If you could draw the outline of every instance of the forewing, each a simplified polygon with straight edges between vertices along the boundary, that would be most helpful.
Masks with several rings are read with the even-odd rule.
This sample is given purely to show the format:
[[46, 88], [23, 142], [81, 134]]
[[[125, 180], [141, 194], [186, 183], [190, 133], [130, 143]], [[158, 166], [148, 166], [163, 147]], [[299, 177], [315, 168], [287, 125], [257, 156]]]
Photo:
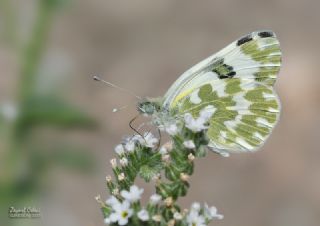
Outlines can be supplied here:
[[275, 35], [272, 31], [258, 31], [245, 36], [232, 43], [220, 51], [197, 64], [180, 76], [174, 84], [170, 88], [164, 97], [163, 107], [170, 109], [174, 108], [187, 96], [200, 87], [209, 82], [214, 84], [214, 86], [219, 86], [220, 81], [238, 79], [245, 82], [254, 84], [258, 83], [269, 87], [273, 86], [281, 65], [281, 53], [279, 43]]

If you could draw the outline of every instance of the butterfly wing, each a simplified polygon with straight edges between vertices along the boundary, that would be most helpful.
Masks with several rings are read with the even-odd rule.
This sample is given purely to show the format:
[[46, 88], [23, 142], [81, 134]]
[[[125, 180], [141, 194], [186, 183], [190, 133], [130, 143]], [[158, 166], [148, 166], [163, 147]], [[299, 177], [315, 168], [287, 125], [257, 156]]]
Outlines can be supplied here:
[[186, 96], [190, 94], [194, 90], [207, 83], [215, 81], [218, 85], [221, 80], [233, 78], [239, 78], [245, 80], [249, 80], [253, 83], [259, 82], [269, 86], [273, 86], [281, 65], [281, 54], [279, 42], [272, 31], [258, 31], [247, 35], [235, 41], [217, 53], [207, 58], [194, 66], [181, 75], [173, 84], [165, 94], [163, 106], [168, 109], [173, 108]]
[[258, 32], [254, 32], [237, 40], [216, 54], [199, 63], [181, 76], [168, 92], [165, 97], [164, 106], [169, 108], [169, 110], [176, 109], [178, 114], [182, 115], [188, 112], [197, 117], [202, 109], [209, 105], [213, 106], [215, 111], [210, 120], [210, 126], [207, 134], [210, 140], [210, 146], [217, 151], [253, 151], [259, 148], [265, 141], [271, 132], [278, 120], [280, 111], [280, 104], [277, 96], [273, 89], [274, 83], [281, 64], [281, 54], [278, 41], [275, 37], [274, 33], [269, 31], [262, 31]]

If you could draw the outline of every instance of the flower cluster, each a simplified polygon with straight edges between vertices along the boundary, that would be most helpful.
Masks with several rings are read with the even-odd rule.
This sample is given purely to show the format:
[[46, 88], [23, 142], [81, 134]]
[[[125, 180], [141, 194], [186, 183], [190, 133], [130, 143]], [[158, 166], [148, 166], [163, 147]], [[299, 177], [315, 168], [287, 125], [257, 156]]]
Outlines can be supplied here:
[[[182, 210], [176, 203], [179, 197], [185, 196], [190, 186], [188, 181], [194, 170], [194, 159], [197, 157], [202, 157], [206, 155], [206, 147], [208, 143], [206, 135], [206, 130], [208, 127], [208, 121], [215, 109], [209, 106], [200, 111], [198, 118], [188, 113], [184, 115], [183, 119], [178, 119], [158, 125], [161, 130], [169, 134], [171, 139], [160, 146], [161, 141], [150, 132], [145, 133], [142, 135], [135, 135], [128, 137], [120, 144], [115, 147], [117, 158], [111, 159], [110, 162], [115, 177], [106, 176], [106, 185], [111, 195], [105, 202], [101, 201], [100, 196], [96, 197], [101, 206], [104, 216], [104, 223], [111, 225], [131, 225], [136, 226], [140, 225], [179, 226], [203, 226], [208, 225], [211, 220], [223, 218], [223, 216], [217, 213], [217, 209], [206, 204], [202, 206], [198, 203], [193, 203], [189, 210], [187, 209]], [[140, 177], [148, 182], [152, 180], [155, 182], [155, 192], [143, 206], [141, 199], [144, 190], [135, 185], [135, 178]]]
[[[129, 191], [124, 190], [120, 193], [122, 198], [121, 201], [114, 196], [107, 199], [105, 203], [101, 204], [110, 210], [109, 215], [104, 218], [104, 222], [107, 224], [127, 225], [130, 221], [132, 225], [132, 223], [141, 221], [144, 222], [163, 222], [163, 217], [158, 213], [157, 209], [160, 209], [162, 203], [168, 206], [172, 205], [172, 199], [168, 198], [168, 199], [162, 201], [162, 197], [157, 194], [153, 194], [150, 198], [148, 203], [146, 207], [141, 207], [140, 202], [141, 196], [143, 192], [143, 189], [139, 189], [136, 185], [132, 185]], [[203, 207], [198, 203], [192, 203], [190, 210], [185, 209], [181, 212], [177, 210], [173, 213], [172, 218], [168, 223], [172, 225], [179, 222], [179, 225], [200, 226], [204, 226], [213, 219], [223, 219], [223, 215], [217, 213], [217, 210], [215, 206], [209, 207], [206, 203]], [[100, 197], [96, 199], [100, 200]]]

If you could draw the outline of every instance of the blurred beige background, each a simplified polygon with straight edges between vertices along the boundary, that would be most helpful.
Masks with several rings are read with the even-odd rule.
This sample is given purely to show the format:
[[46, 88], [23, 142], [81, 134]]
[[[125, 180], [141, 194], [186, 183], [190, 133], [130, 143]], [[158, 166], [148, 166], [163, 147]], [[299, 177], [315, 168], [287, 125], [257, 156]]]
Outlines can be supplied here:
[[[52, 139], [67, 140], [88, 148], [88, 154], [94, 158], [95, 170], [91, 173], [81, 173], [53, 167], [45, 177], [45, 186], [38, 193], [40, 197], [35, 204], [44, 207], [42, 219], [20, 220], [14, 219], [10, 220], [13, 225], [27, 225], [96, 226], [103, 225], [102, 215], [93, 197], [99, 193], [106, 198], [104, 177], [112, 172], [108, 161], [114, 155], [113, 148], [121, 140], [122, 136], [131, 133], [127, 123], [136, 113], [134, 99], [91, 80], [90, 75], [95, 74], [144, 96], [156, 97], [163, 95], [174, 80], [191, 66], [249, 32], [262, 29], [270, 29], [276, 32], [281, 44], [283, 53], [283, 66], [276, 85], [282, 104], [281, 119], [273, 134], [261, 151], [251, 154], [240, 154], [225, 158], [209, 153], [206, 158], [197, 160], [195, 174], [191, 180], [192, 187], [188, 196], [181, 201], [181, 205], [189, 206], [192, 201], [207, 202], [215, 206], [225, 215], [225, 219], [211, 224], [222, 226], [320, 226], [320, 117], [320, 77], [319, 73], [320, 49], [320, 2], [315, 0], [300, 1], [296, 0], [255, 0], [193, 1], [171, 0], [152, 1], [142, 0], [127, 1], [105, 0], [75, 0], [66, 2], [60, 9], [55, 11], [43, 54], [39, 64], [37, 86], [40, 92], [51, 90], [87, 113], [98, 122], [98, 129], [90, 131], [82, 130], [65, 131], [62, 138], [61, 130], [43, 129], [33, 140], [48, 136]], [[0, 103], [15, 102], [20, 76], [19, 55], [8, 39], [2, 38], [0, 46]], [[30, 0], [13, 0], [11, 7], [14, 11], [17, 36], [21, 44], [25, 43], [40, 1]], [[111, 109], [127, 104], [131, 107], [114, 115]], [[5, 12], [0, 11], [1, 33], [8, 32], [4, 27]], [[149, 185], [144, 189], [147, 196], [153, 192], [153, 187]]]

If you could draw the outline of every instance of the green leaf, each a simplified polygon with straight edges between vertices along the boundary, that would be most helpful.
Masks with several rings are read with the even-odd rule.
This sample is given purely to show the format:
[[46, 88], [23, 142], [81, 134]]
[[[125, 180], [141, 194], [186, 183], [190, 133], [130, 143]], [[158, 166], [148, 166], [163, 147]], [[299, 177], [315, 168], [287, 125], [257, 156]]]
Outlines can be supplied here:
[[172, 197], [175, 199], [179, 198], [177, 197], [182, 197], [186, 195], [187, 194], [187, 190], [189, 186], [190, 185], [186, 182], [175, 182], [174, 184], [173, 182], [172, 191]]
[[148, 165], [144, 165], [140, 167], [139, 175], [147, 182], [148, 182], [155, 176], [160, 172], [161, 168], [161, 166], [160, 165], [156, 165], [152, 167]]
[[173, 164], [171, 164], [165, 168], [165, 174], [166, 178], [172, 181], [178, 180], [180, 177], [180, 173], [183, 171], [179, 171]]
[[173, 219], [173, 211], [172, 213], [171, 208], [164, 208], [162, 212], [162, 216], [163, 216], [165, 220], [166, 218], [166, 221], [170, 221], [168, 220]]
[[171, 185], [166, 183], [162, 183], [156, 186], [156, 190], [157, 194], [161, 195], [164, 198], [170, 197], [171, 195]]
[[101, 208], [104, 218], [109, 217], [109, 216], [112, 211], [112, 209], [111, 208], [107, 206], [105, 206], [101, 207]]
[[155, 153], [149, 148], [142, 148], [142, 149], [136, 152], [134, 156], [133, 156], [136, 167], [138, 167], [138, 174], [147, 182], [148, 182], [155, 176], [159, 173], [163, 167], [163, 165], [161, 159], [161, 154], [159, 153]]

